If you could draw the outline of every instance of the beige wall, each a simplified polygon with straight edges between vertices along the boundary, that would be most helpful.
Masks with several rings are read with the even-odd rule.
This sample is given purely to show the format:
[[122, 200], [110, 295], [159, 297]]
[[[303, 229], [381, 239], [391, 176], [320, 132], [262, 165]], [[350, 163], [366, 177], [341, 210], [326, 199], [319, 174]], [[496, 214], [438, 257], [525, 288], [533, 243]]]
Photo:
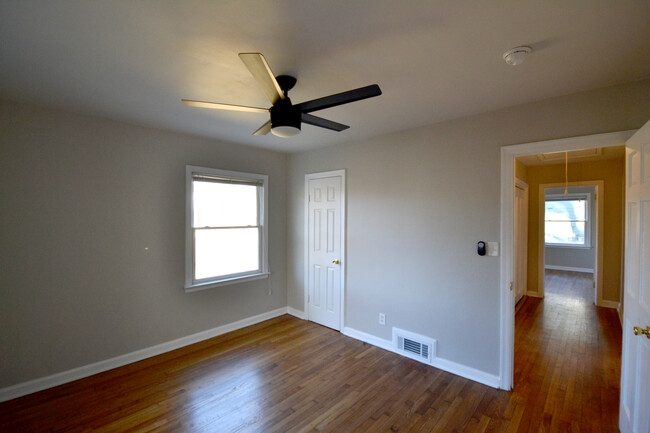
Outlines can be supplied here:
[[[7, 102], [0, 102], [0, 388], [118, 356], [286, 306], [286, 158], [284, 154], [102, 119]], [[185, 164], [269, 174], [270, 278], [184, 294], [185, 204]]]
[[[500, 241], [500, 146], [639, 128], [650, 118], [650, 81], [643, 81], [528, 104], [361, 141], [289, 155], [288, 300], [290, 306], [302, 310], [304, 299], [304, 175], [309, 173], [338, 169], [347, 169], [347, 243], [345, 325], [374, 337], [390, 340], [393, 326], [438, 339], [438, 357], [494, 375], [499, 373], [500, 290], [499, 283], [500, 257], [479, 257], [476, 252], [476, 241]], [[377, 319], [380, 312], [386, 313], [386, 326], [379, 325]]]
[[[568, 176], [568, 182], [604, 180], [604, 198], [599, 198], [604, 206], [604, 232], [602, 244], [604, 260], [603, 267], [603, 299], [618, 302], [620, 294], [622, 241], [623, 217], [622, 213], [623, 203], [623, 189], [625, 165], [624, 157], [592, 162], [569, 163]], [[539, 234], [540, 225], [539, 216], [539, 184], [562, 183], [565, 179], [565, 167], [563, 163], [554, 165], [536, 166], [528, 167], [528, 183], [530, 187], [528, 251], [528, 290], [532, 292], [538, 292]]]

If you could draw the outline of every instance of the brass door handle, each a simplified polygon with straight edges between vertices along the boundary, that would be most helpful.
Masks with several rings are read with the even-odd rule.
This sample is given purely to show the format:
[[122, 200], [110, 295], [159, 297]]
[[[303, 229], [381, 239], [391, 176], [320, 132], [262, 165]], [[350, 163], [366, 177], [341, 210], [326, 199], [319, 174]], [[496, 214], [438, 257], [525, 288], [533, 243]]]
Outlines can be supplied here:
[[650, 326], [646, 327], [646, 329], [641, 328], [637, 326], [636, 326], [633, 328], [635, 336], [636, 335], [645, 335], [649, 340], [650, 338]]
[[337, 259], [338, 260], [333, 260], [332, 263], [334, 264], [338, 264], [336, 265], [340, 264], [339, 260]]

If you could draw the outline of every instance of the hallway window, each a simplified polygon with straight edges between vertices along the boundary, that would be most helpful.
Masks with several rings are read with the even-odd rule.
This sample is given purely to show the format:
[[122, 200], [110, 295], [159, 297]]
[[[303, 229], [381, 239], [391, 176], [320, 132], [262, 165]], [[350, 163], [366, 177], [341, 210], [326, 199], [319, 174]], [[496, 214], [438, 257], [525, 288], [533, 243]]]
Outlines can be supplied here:
[[589, 194], [575, 195], [547, 196], [545, 202], [545, 244], [549, 245], [564, 246], [580, 246], [584, 247], [589, 246], [590, 242], [589, 235]]

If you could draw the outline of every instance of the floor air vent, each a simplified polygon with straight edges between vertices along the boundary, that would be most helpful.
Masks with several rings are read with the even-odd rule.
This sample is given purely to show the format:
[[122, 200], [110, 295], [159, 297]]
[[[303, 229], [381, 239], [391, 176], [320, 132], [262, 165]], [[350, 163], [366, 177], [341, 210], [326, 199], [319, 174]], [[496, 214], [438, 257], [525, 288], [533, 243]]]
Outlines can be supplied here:
[[397, 328], [393, 328], [393, 340], [398, 353], [425, 363], [431, 364], [432, 360], [435, 355], [435, 349], [436, 341], [427, 337], [419, 335], [406, 331]]

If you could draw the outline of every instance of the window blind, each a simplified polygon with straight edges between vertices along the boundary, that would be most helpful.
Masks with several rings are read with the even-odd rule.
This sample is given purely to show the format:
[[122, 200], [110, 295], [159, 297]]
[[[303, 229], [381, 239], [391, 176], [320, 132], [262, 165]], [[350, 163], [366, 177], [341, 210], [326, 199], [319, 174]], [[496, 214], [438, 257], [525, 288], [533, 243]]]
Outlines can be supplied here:
[[192, 181], [207, 182], [221, 183], [232, 184], [247, 185], [254, 186], [263, 186], [263, 181], [255, 179], [242, 179], [213, 176], [202, 174], [195, 173], [197, 174], [192, 174]]

